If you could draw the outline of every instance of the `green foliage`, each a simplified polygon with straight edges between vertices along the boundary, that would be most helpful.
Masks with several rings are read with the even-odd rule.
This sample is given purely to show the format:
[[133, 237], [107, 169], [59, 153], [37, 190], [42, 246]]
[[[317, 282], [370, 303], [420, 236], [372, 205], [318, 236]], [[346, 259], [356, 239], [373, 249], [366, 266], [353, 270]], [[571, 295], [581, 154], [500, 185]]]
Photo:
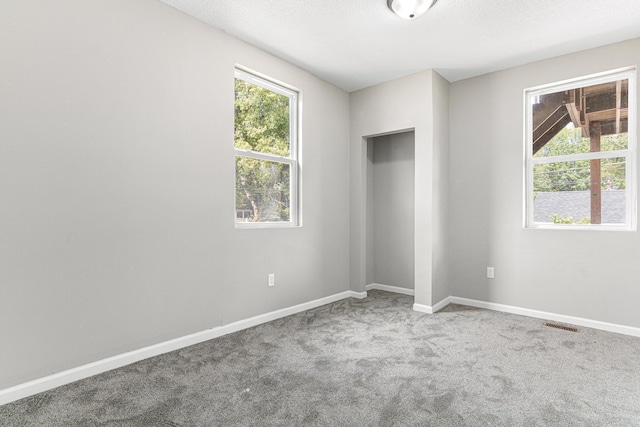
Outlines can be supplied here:
[[[580, 161], [560, 162], [534, 165], [534, 191], [539, 192], [570, 191], [579, 191], [590, 190], [590, 161], [585, 159]], [[574, 129], [566, 127], [562, 130], [535, 155], [536, 158], [586, 153], [590, 152], [590, 139], [581, 137], [581, 128]], [[601, 159], [602, 170], [601, 175], [601, 189], [609, 188], [624, 189], [626, 184], [624, 158]], [[628, 133], [613, 135], [606, 135], [601, 138], [601, 151], [613, 151], [626, 149], [628, 145]]]
[[590, 224], [591, 222], [589, 217], [585, 217], [575, 222], [572, 216], [560, 217], [557, 213], [556, 215], [555, 213], [551, 215], [551, 221], [555, 224]]
[[576, 224], [591, 224], [591, 222], [590, 217], [583, 217], [583, 218], [577, 221]]
[[[235, 148], [286, 157], [290, 156], [289, 120], [290, 116], [289, 98], [285, 96], [236, 78], [235, 83], [235, 110], [234, 125], [235, 129], [234, 142]], [[289, 221], [290, 191], [290, 166], [286, 163], [249, 158], [241, 155], [236, 155], [236, 209], [251, 210], [250, 221]]]
[[235, 113], [234, 124], [235, 132], [234, 143], [236, 148], [287, 157], [290, 153], [289, 146], [289, 98], [285, 96], [236, 78], [235, 83]]
[[557, 214], [551, 214], [551, 219], [554, 224], [573, 224], [574, 222], [572, 216], [561, 217]]

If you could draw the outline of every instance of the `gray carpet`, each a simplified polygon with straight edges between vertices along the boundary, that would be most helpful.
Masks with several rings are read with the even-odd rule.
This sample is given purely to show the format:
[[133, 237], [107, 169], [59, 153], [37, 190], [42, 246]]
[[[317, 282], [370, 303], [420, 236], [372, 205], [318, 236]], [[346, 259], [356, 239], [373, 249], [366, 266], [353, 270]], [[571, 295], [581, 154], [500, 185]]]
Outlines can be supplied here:
[[366, 300], [348, 299], [121, 368], [0, 407], [1, 426], [312, 426], [476, 426], [480, 425], [531, 426], [640, 426], [640, 339], [581, 327], [578, 333], [545, 327], [542, 320], [453, 305], [432, 316], [411, 311], [413, 297], [371, 290]]

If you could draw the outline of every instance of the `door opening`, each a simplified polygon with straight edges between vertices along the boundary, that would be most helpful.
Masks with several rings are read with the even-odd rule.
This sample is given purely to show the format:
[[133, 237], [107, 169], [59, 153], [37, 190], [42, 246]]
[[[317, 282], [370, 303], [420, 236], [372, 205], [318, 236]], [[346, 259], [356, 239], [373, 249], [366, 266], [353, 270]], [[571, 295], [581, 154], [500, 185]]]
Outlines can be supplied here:
[[397, 292], [413, 294], [415, 283], [415, 252], [414, 248], [415, 230], [415, 131], [405, 132], [367, 138], [366, 188], [366, 284], [381, 288], [387, 286], [394, 287]]

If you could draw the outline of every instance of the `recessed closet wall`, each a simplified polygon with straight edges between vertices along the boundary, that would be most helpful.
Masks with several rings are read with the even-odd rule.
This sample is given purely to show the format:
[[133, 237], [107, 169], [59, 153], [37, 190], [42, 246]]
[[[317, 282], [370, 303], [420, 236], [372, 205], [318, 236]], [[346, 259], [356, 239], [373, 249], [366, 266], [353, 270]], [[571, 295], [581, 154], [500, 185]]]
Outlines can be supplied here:
[[367, 260], [366, 279], [368, 284], [374, 283], [410, 289], [414, 289], [414, 262], [415, 176], [415, 133], [412, 131], [370, 138], [367, 142]]

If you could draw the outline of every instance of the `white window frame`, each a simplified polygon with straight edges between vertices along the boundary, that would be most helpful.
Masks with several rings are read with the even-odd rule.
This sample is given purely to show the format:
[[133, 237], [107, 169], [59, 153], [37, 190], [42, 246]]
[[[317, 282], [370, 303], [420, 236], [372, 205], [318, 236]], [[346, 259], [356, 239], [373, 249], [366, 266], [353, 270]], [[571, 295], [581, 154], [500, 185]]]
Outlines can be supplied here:
[[271, 91], [288, 97], [290, 101], [289, 140], [290, 155], [287, 157], [234, 148], [234, 164], [237, 156], [280, 163], [288, 164], [290, 168], [290, 189], [289, 194], [290, 202], [289, 221], [236, 222], [236, 204], [234, 196], [234, 219], [235, 228], [274, 228], [295, 227], [300, 224], [299, 213], [299, 173], [300, 166], [298, 157], [299, 149], [299, 91], [247, 70], [235, 67], [234, 79], [239, 79]]
[[[629, 67], [621, 69], [614, 70], [528, 89], [524, 91], [525, 112], [524, 123], [525, 156], [524, 161], [524, 227], [532, 229], [591, 230], [608, 230], [635, 231], [637, 226], [637, 174], [637, 156], [636, 152], [637, 142], [636, 126], [637, 122], [637, 108], [636, 67]], [[614, 151], [534, 158], [533, 153], [533, 131], [532, 126], [533, 112], [532, 108], [534, 99], [542, 95], [624, 79], [628, 79], [629, 83], [628, 90], [628, 149]], [[614, 157], [625, 157], [626, 166], [626, 190], [625, 194], [626, 206], [626, 220], [624, 224], [566, 224], [538, 223], [534, 221], [534, 206], [533, 171], [534, 165], [579, 160], [605, 159]]]

